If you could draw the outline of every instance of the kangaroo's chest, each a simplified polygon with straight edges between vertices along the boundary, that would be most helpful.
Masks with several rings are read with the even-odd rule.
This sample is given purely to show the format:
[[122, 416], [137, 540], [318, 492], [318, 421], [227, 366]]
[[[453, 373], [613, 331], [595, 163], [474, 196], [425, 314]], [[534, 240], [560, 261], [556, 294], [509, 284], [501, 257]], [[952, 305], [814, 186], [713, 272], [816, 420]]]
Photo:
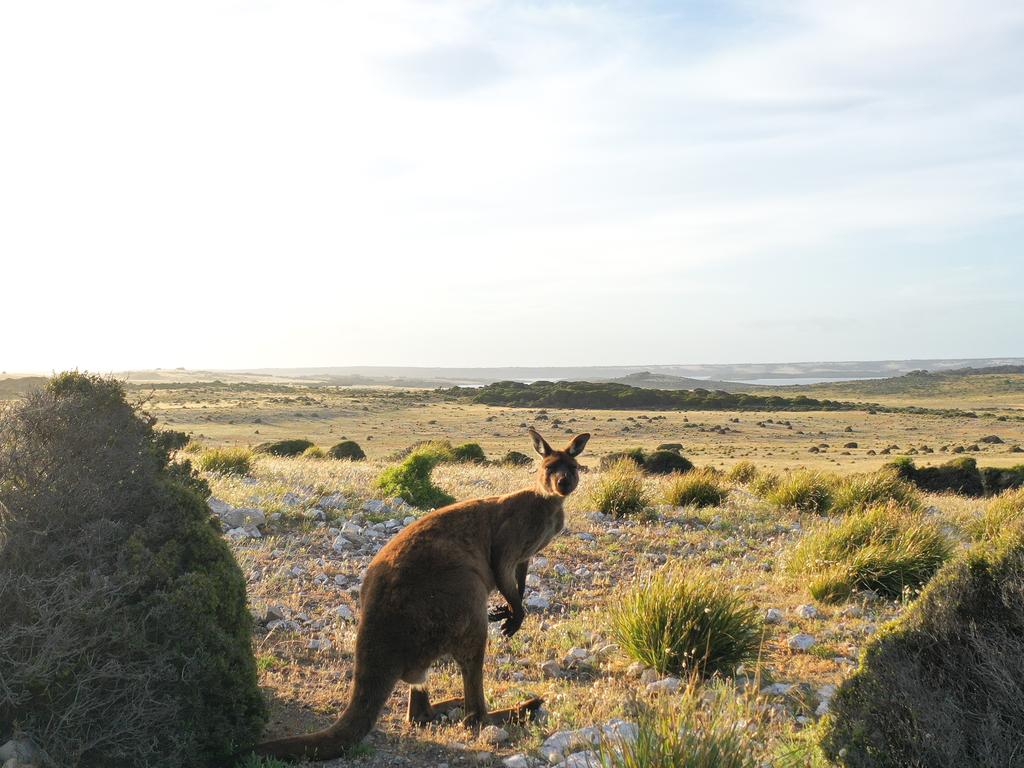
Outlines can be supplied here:
[[548, 514], [544, 515], [538, 523], [534, 537], [530, 544], [530, 552], [526, 555], [529, 557], [537, 553], [547, 546], [554, 537], [560, 533], [564, 526], [564, 512], [559, 509]]

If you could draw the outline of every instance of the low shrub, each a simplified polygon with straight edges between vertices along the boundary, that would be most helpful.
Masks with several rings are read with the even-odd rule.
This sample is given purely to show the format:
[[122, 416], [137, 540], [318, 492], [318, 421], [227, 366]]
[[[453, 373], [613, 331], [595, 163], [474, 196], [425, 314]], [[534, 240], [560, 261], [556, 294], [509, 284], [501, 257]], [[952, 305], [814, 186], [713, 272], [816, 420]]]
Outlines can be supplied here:
[[935, 524], [903, 507], [890, 504], [850, 515], [835, 522], [825, 523], [806, 534], [796, 545], [789, 558], [788, 569], [806, 577], [812, 596], [824, 602], [837, 602], [847, 598], [857, 589], [870, 589], [886, 597], [895, 598], [900, 596], [906, 588], [917, 589], [927, 582], [952, 553], [952, 544]]
[[501, 461], [502, 464], [513, 466], [524, 466], [532, 464], [532, 458], [525, 454], [515, 450], [511, 450], [505, 454]]
[[658, 450], [645, 456], [642, 467], [645, 471], [651, 474], [658, 474], [662, 475], [676, 473], [684, 473], [693, 469], [693, 463], [675, 451]]
[[761, 628], [757, 609], [745, 603], [717, 578], [707, 574], [659, 573], [625, 594], [614, 605], [610, 619], [613, 634], [622, 649], [637, 661], [656, 670], [661, 674], [688, 675], [731, 674], [739, 664], [754, 659], [760, 646]]
[[469, 442], [456, 446], [452, 449], [453, 461], [461, 463], [483, 463], [487, 460], [483, 448], [477, 443]]
[[677, 474], [670, 477], [664, 488], [664, 503], [674, 506], [684, 506], [693, 505], [699, 507], [717, 506], [723, 503], [728, 495], [729, 489], [723, 482], [719, 475], [706, 469], [701, 469], [682, 474]]
[[275, 441], [262, 443], [253, 448], [254, 452], [267, 454], [282, 457], [292, 457], [301, 455], [306, 450], [314, 445], [311, 441], [304, 439], [286, 439]]
[[345, 440], [332, 446], [327, 452], [328, 457], [338, 460], [344, 460], [358, 461], [366, 459], [366, 454], [356, 442], [351, 440]]
[[432, 483], [431, 472], [440, 461], [438, 454], [428, 449], [423, 449], [410, 454], [402, 463], [385, 469], [379, 476], [375, 486], [387, 495], [400, 497], [408, 503], [421, 509], [437, 508], [453, 503], [455, 499]]
[[224, 448], [213, 448], [205, 450], [199, 455], [196, 461], [198, 468], [203, 471], [224, 474], [231, 474], [246, 475], [250, 473], [252, 468], [252, 453], [248, 448], [234, 447], [226, 447]]
[[733, 483], [746, 485], [752, 482], [758, 475], [758, 470], [755, 464], [748, 460], [743, 460], [731, 467], [726, 476], [729, 481]]
[[918, 510], [922, 506], [920, 498], [915, 486], [901, 477], [897, 472], [890, 468], [884, 468], [876, 472], [850, 475], [836, 480], [829, 511], [838, 514], [845, 514], [860, 511], [876, 505], [892, 503], [910, 510]]
[[980, 469], [983, 485], [986, 495], [996, 496], [1006, 491], [1024, 487], [1024, 464], [1008, 468], [984, 467]]
[[599, 511], [616, 519], [641, 513], [647, 506], [648, 500], [644, 487], [642, 470], [629, 458], [622, 458], [603, 472], [590, 495], [590, 503]]
[[1021, 736], [1024, 732], [1024, 543], [1019, 532], [997, 545], [979, 549], [943, 567], [901, 619], [885, 627], [865, 647], [858, 670], [842, 684], [833, 699], [822, 732], [822, 747], [829, 758], [847, 768], [904, 768], [909, 765], [936, 768], [980, 768], [1021, 765]]
[[637, 715], [635, 738], [622, 738], [613, 732], [600, 741], [597, 748], [598, 759], [594, 768], [755, 768], [759, 765], [750, 734], [750, 714], [738, 705], [735, 691], [715, 692], [713, 698], [703, 697], [695, 686], [690, 686], [671, 708], [664, 705], [656, 709], [646, 708]]
[[904, 479], [916, 485], [920, 490], [930, 493], [955, 493], [975, 497], [983, 496], [985, 492], [983, 479], [975, 459], [970, 457], [957, 458], [938, 466], [916, 467], [911, 459], [902, 457], [889, 465]]
[[602, 457], [599, 466], [601, 470], [607, 470], [616, 465], [622, 460], [626, 459], [632, 462], [639, 468], [643, 468], [646, 457], [646, 455], [642, 448], [634, 448], [625, 451], [615, 452]]
[[829, 509], [832, 501], [834, 480], [829, 476], [817, 471], [799, 470], [787, 474], [779, 480], [775, 487], [765, 493], [766, 500], [779, 506], [793, 508], [803, 512], [823, 514]]
[[657, 451], [672, 451], [678, 453], [682, 451], [683, 447], [682, 443], [665, 443], [657, 445]]
[[1008, 491], [990, 500], [982, 517], [968, 528], [970, 532], [975, 538], [984, 539], [996, 539], [1015, 527], [1024, 517], [1024, 487], [1014, 490]]
[[434, 456], [439, 463], [461, 463], [472, 462], [481, 463], [486, 461], [486, 456], [481, 446], [476, 443], [467, 443], [454, 447], [449, 440], [424, 440], [416, 443], [396, 453], [393, 458], [400, 460], [408, 457], [416, 453]]
[[18, 403], [0, 407], [0, 511], [0, 576], [0, 739], [20, 730], [47, 754], [47, 765], [93, 768], [125, 766], [213, 768], [258, 739], [266, 717], [252, 650], [251, 619], [246, 603], [246, 581], [204, 502], [210, 488], [184, 463], [173, 463], [150, 418], [128, 403], [120, 382], [75, 373], [59, 375]]

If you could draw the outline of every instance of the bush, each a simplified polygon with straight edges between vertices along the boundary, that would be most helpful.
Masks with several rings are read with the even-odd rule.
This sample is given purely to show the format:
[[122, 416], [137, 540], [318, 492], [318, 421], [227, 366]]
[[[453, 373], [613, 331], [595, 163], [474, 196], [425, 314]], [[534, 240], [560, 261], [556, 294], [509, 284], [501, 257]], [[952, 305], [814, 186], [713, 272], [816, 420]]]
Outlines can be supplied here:
[[998, 546], [978, 550], [945, 566], [901, 619], [887, 626], [865, 647], [858, 670], [841, 685], [831, 703], [831, 713], [823, 727], [822, 748], [831, 759], [848, 768], [893, 768], [909, 766], [936, 768], [979, 768], [1021, 765], [1021, 735], [1024, 731], [1024, 541], [1019, 533]]
[[0, 738], [5, 739], [17, 728], [45, 751], [51, 764], [89, 768], [144, 765], [153, 768], [219, 765], [260, 736], [265, 717], [251, 646], [251, 618], [246, 605], [245, 580], [205, 505], [209, 489], [186, 464], [173, 464], [150, 419], [129, 405], [119, 382], [74, 373], [57, 376], [43, 389], [0, 409], [0, 508], [9, 510], [0, 519]]
[[822, 525], [805, 535], [792, 551], [788, 566], [791, 571], [807, 577], [810, 591], [815, 598], [824, 602], [837, 602], [849, 597], [855, 589], [870, 589], [886, 597], [895, 598], [900, 596], [905, 588], [918, 589], [927, 582], [952, 553], [952, 545], [937, 526], [902, 507], [887, 505], [851, 515], [836, 522]]
[[606, 470], [599, 479], [590, 496], [590, 503], [601, 512], [617, 519], [623, 517], [640, 513], [646, 508], [648, 500], [643, 484], [643, 473], [630, 458], [623, 458]]
[[636, 720], [636, 738], [618, 738], [614, 735], [602, 739], [598, 746], [599, 760], [594, 768], [605, 768], [755, 768], [759, 765], [749, 733], [749, 714], [737, 711], [734, 691], [716, 692], [713, 702], [708, 703], [692, 687], [681, 696], [674, 712], [666, 707], [642, 710]]
[[1018, 465], [1008, 468], [984, 467], [979, 470], [986, 495], [998, 495], [1006, 491], [1024, 487], [1024, 465]]
[[486, 456], [484, 451], [479, 444], [470, 442], [455, 446], [452, 450], [453, 459], [455, 462], [464, 463], [470, 462], [475, 463], [482, 463], [486, 462]]
[[708, 676], [716, 673], [731, 674], [740, 663], [756, 658], [760, 643], [761, 630], [757, 609], [745, 603], [717, 578], [706, 574], [660, 573], [625, 595], [616, 603], [611, 615], [612, 632], [620, 646], [635, 660], [664, 674], [684, 675], [697, 674]]
[[751, 483], [758, 475], [758, 469], [750, 460], [743, 460], [734, 465], [729, 471], [726, 476], [729, 481], [737, 484], [741, 484], [745, 485]]
[[501, 461], [502, 464], [513, 466], [523, 466], [532, 464], [533, 459], [529, 456], [521, 452], [512, 450], [505, 454]]
[[205, 450], [200, 454], [197, 460], [198, 468], [203, 471], [227, 474], [247, 475], [251, 472], [252, 464], [252, 453], [248, 448], [228, 447], [226, 448], [213, 448]]
[[346, 440], [333, 445], [327, 452], [328, 457], [333, 459], [357, 461], [366, 459], [366, 454], [356, 442], [351, 440]]
[[683, 447], [682, 443], [665, 443], [657, 445], [657, 451], [672, 451], [678, 453], [682, 451]]
[[983, 516], [975, 524], [970, 527], [970, 531], [976, 538], [989, 539], [995, 539], [1012, 529], [1024, 518], [1024, 489], [1017, 489], [1003, 493], [990, 501]]
[[428, 449], [423, 449], [413, 453], [400, 464], [385, 469], [377, 479], [376, 486], [387, 495], [400, 497], [410, 504], [421, 509], [428, 509], [442, 507], [455, 502], [454, 498], [433, 484], [431, 480], [431, 472], [440, 461], [438, 454]]
[[833, 486], [833, 479], [821, 472], [799, 470], [788, 474], [778, 481], [774, 488], [766, 492], [765, 497], [768, 501], [782, 507], [794, 508], [803, 512], [811, 512], [823, 514], [828, 510], [832, 502]]
[[314, 445], [311, 441], [304, 439], [286, 439], [275, 441], [262, 443], [256, 446], [253, 450], [257, 453], [263, 453], [283, 457], [292, 457], [301, 455], [303, 452]]
[[615, 452], [602, 457], [599, 466], [602, 471], [607, 470], [618, 464], [624, 459], [631, 461], [637, 467], [642, 469], [645, 463], [646, 455], [642, 448], [635, 448], [625, 451]]
[[879, 504], [893, 503], [909, 510], [919, 510], [922, 505], [915, 487], [890, 468], [884, 468], [876, 472], [851, 475], [837, 480], [832, 497], [830, 512], [840, 514], [850, 513], [863, 510]]
[[766, 471], [758, 471], [754, 478], [750, 481], [749, 486], [752, 493], [761, 498], [767, 498], [779, 485], [782, 479], [776, 472]]
[[701, 508], [711, 506], [718, 506], [724, 502], [729, 491], [717, 474], [706, 469], [702, 469], [671, 476], [664, 489], [664, 503], [674, 506], [684, 506], [693, 505]]
[[310, 459], [321, 459], [325, 458], [326, 454], [324, 450], [318, 446], [314, 445], [304, 450], [301, 455], [303, 458]]
[[647, 473], [664, 475], [666, 474], [687, 472], [693, 469], [693, 463], [674, 451], [658, 450], [646, 456], [643, 463], [643, 468]]
[[916, 485], [920, 490], [931, 493], [955, 493], [975, 497], [984, 496], [984, 484], [981, 472], [978, 469], [975, 459], [968, 457], [957, 458], [939, 466], [917, 467], [908, 457], [902, 457], [890, 464], [902, 478]]

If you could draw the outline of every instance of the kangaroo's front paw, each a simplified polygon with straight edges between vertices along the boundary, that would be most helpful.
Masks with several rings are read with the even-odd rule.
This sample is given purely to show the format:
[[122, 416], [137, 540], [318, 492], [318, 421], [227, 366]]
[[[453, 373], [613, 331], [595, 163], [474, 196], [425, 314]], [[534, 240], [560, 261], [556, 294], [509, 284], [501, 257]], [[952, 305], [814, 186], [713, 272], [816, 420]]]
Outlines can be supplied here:
[[512, 609], [508, 604], [501, 606], [492, 606], [488, 613], [488, 621], [493, 622], [510, 619], [513, 615]]
[[524, 619], [524, 614], [517, 615], [512, 613], [503, 622], [501, 628], [501, 633], [507, 637], [511, 637], [518, 631], [522, 624]]

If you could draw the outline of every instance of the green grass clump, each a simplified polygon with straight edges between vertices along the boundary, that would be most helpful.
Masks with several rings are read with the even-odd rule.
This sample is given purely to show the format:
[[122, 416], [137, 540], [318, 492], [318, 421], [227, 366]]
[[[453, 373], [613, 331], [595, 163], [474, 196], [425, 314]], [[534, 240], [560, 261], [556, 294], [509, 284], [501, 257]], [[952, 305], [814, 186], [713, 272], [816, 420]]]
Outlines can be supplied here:
[[838, 514], [845, 514], [863, 510], [879, 504], [892, 503], [912, 511], [919, 510], [922, 506], [919, 494], [913, 484], [901, 478], [897, 472], [884, 468], [876, 472], [850, 475], [837, 480], [835, 486], [829, 511]]
[[716, 692], [712, 702], [705, 701], [695, 687], [691, 685], [673, 707], [650, 708], [642, 710], [636, 718], [636, 739], [624, 739], [611, 736], [602, 739], [597, 748], [600, 768], [755, 768], [758, 764], [749, 730], [750, 717], [737, 706], [734, 691]]
[[318, 446], [314, 445], [304, 450], [301, 455], [303, 458], [312, 459], [320, 459], [325, 458], [326, 454], [324, 450]]
[[327, 455], [332, 459], [358, 461], [366, 459], [366, 454], [356, 442], [351, 440], [345, 440], [334, 445], [327, 451]]
[[759, 470], [753, 478], [749, 482], [750, 491], [755, 495], [761, 498], [765, 499], [779, 486], [781, 479], [777, 473], [766, 470]]
[[996, 539], [1015, 526], [1024, 518], [1024, 487], [1019, 489], [1007, 491], [989, 501], [986, 509], [981, 518], [969, 527], [969, 531], [977, 539]]
[[733, 466], [728, 472], [726, 476], [729, 481], [733, 483], [746, 485], [752, 482], [758, 475], [758, 470], [755, 464], [748, 460], [742, 460]]
[[628, 458], [623, 458], [603, 472], [590, 496], [590, 502], [598, 511], [616, 518], [639, 514], [647, 507], [648, 499], [643, 483], [643, 474], [635, 462]]
[[612, 609], [610, 621], [614, 637], [624, 651], [637, 661], [663, 674], [708, 676], [716, 673], [731, 674], [739, 664], [756, 657], [760, 645], [761, 628], [757, 609], [743, 601], [718, 579], [706, 574], [659, 573], [624, 595]]
[[788, 569], [807, 578], [811, 594], [822, 602], [837, 602], [847, 598], [857, 589], [870, 589], [886, 597], [895, 598], [900, 596], [906, 588], [917, 589], [924, 585], [952, 554], [952, 544], [937, 526], [918, 514], [910, 512], [905, 508], [889, 504], [851, 515], [835, 522], [823, 524], [805, 535], [795, 547], [789, 559]]
[[246, 475], [250, 473], [252, 466], [252, 453], [248, 448], [234, 447], [213, 448], [203, 451], [196, 460], [197, 467], [203, 471], [224, 474], [231, 474]]
[[904, 768], [911, 765], [932, 768], [980, 768], [1021, 765], [1021, 735], [1024, 731], [1024, 542], [1019, 531], [996, 544], [981, 547], [943, 567], [901, 618], [882, 629], [865, 647], [858, 670], [839, 687], [823, 725], [821, 743], [826, 756], [845, 768]]
[[823, 514], [828, 510], [832, 502], [834, 480], [825, 473], [805, 470], [800, 470], [786, 474], [781, 478], [776, 486], [764, 494], [765, 499], [781, 507], [793, 508], [803, 512]]
[[431, 472], [441, 460], [436, 452], [426, 449], [414, 452], [401, 463], [386, 469], [381, 473], [376, 482], [376, 487], [388, 495], [400, 497], [410, 504], [421, 509], [437, 508], [453, 503], [455, 499], [431, 482]]
[[256, 446], [253, 450], [257, 453], [262, 453], [282, 457], [289, 457], [300, 456], [306, 450], [314, 445], [311, 441], [304, 439], [285, 439], [276, 441], [262, 443]]
[[664, 503], [674, 506], [684, 506], [693, 505], [701, 508], [711, 506], [717, 506], [723, 503], [728, 496], [729, 488], [717, 473], [704, 468], [683, 474], [672, 475], [668, 480], [664, 488]]

